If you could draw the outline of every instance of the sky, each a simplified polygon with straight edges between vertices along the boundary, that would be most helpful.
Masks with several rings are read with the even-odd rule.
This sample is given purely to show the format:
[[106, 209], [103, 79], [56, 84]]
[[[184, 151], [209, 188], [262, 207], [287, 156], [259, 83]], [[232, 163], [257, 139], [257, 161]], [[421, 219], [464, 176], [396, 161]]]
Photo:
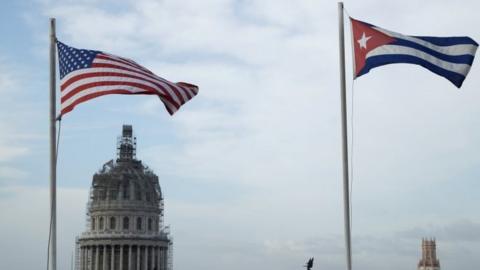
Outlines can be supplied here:
[[[158, 175], [165, 200], [165, 223], [170, 225], [174, 243], [174, 269], [286, 270], [301, 269], [308, 258], [315, 257], [314, 269], [345, 270], [341, 156], [337, 2], [322, 0], [202, 0], [178, 0], [72, 1], [39, 0], [35, 1], [2, 1], [0, 11], [0, 237], [0, 269], [46, 269], [49, 209], [48, 80], [49, 17], [57, 18], [57, 39], [73, 47], [100, 50], [133, 59], [168, 80], [194, 83], [200, 87], [200, 93], [171, 118], [158, 99], [152, 96], [105, 96], [80, 105], [62, 119], [58, 168], [58, 269], [69, 269], [76, 236], [85, 230], [85, 210], [93, 174], [116, 155], [115, 145], [123, 123], [133, 125], [138, 144], [137, 156]], [[347, 28], [347, 78], [350, 142], [353, 169], [352, 186], [352, 237], [354, 269], [416, 269], [422, 237], [435, 237], [442, 269], [478, 269], [480, 248], [480, 196], [480, 158], [477, 151], [480, 147], [480, 65], [477, 58], [461, 90], [442, 78], [418, 66], [401, 64], [380, 67], [352, 82], [349, 29]], [[345, 2], [346, 11], [353, 17], [403, 34], [438, 36], [469, 36], [480, 42], [479, 1], [413, 1], [366, 0]]]

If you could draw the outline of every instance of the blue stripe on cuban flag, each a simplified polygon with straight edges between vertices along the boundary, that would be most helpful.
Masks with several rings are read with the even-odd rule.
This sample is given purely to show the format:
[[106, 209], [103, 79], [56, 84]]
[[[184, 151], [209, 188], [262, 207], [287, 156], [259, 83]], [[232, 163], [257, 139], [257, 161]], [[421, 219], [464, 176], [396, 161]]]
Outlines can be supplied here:
[[437, 74], [449, 80], [456, 86], [460, 88], [472, 65], [478, 45], [474, 40], [468, 37], [438, 37], [416, 36], [407, 36], [387, 30], [371, 25], [372, 28], [394, 39], [392, 42], [378, 47], [368, 52], [365, 57], [365, 65], [359, 72], [356, 77], [366, 74], [373, 68], [387, 64], [398, 63], [407, 63], [420, 65]]

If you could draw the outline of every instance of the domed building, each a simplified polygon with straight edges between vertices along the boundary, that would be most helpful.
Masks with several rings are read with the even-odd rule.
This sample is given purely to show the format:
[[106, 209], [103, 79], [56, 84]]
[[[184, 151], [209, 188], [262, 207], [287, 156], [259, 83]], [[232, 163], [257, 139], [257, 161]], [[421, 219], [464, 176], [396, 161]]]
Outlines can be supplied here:
[[87, 229], [76, 239], [76, 270], [172, 270], [172, 241], [168, 232], [168, 227], [163, 226], [163, 199], [158, 177], [136, 157], [136, 139], [133, 135], [132, 126], [124, 125], [122, 135], [118, 138], [117, 147], [117, 159], [108, 161], [93, 177], [87, 209]]

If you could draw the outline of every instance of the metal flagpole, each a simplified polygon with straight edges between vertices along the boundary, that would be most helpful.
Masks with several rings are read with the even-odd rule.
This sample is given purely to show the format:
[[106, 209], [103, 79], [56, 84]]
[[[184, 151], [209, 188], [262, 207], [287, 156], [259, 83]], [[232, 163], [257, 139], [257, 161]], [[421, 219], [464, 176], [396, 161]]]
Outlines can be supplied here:
[[346, 97], [345, 65], [344, 31], [344, 21], [343, 2], [338, 2], [339, 30], [339, 46], [340, 68], [341, 104], [341, 113], [342, 121], [341, 125], [342, 135], [342, 150], [343, 172], [343, 186], [344, 208], [344, 218], [346, 251], [347, 263], [347, 269], [352, 270], [351, 247], [350, 216], [349, 188], [348, 161], [347, 127]]
[[55, 31], [55, 18], [51, 18], [50, 21], [50, 207], [51, 205], [50, 220], [51, 224], [50, 229], [50, 270], [56, 270], [56, 80], [55, 57], [56, 34]]

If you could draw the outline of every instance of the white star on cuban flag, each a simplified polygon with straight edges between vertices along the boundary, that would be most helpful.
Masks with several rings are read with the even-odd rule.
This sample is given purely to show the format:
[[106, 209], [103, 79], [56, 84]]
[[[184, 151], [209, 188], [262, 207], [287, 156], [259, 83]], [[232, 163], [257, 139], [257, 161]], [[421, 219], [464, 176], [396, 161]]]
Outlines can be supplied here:
[[360, 48], [362, 48], [366, 49], [367, 47], [367, 41], [372, 37], [370, 36], [367, 37], [365, 34], [365, 32], [363, 32], [361, 39], [357, 40], [358, 44], [359, 42]]

